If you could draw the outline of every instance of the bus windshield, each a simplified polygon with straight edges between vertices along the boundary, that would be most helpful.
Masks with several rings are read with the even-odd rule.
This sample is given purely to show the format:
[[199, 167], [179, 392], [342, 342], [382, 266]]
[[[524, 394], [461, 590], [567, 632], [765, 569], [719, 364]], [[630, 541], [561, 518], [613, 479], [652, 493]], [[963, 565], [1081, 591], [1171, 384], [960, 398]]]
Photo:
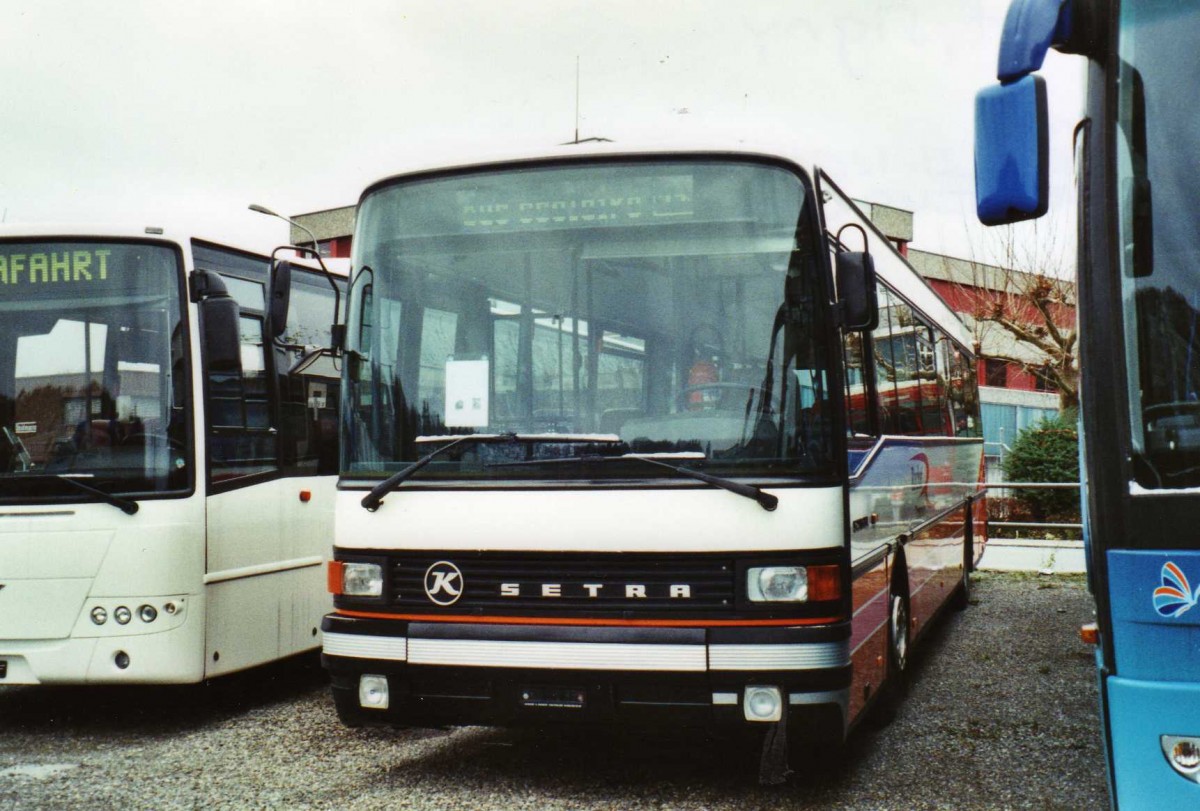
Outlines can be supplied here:
[[107, 493], [141, 493], [184, 489], [187, 485], [187, 401], [186, 337], [181, 325], [180, 285], [182, 277], [178, 250], [160, 245], [107, 242], [20, 242], [0, 242], [0, 500], [80, 498], [80, 488], [54, 486], [55, 476], [72, 478]]
[[1128, 0], [1122, 4], [1117, 132], [1118, 195], [1126, 347], [1129, 369], [1128, 390], [1138, 484], [1151, 489], [1200, 486], [1200, 230], [1195, 226], [1200, 213], [1200, 190], [1192, 181], [1192, 173], [1180, 168], [1191, 165], [1200, 149], [1200, 122], [1180, 100], [1190, 94], [1200, 76], [1200, 54], [1194, 45], [1200, 40], [1200, 3]]
[[599, 479], [671, 476], [670, 470], [633, 459], [601, 465], [560, 463], [628, 454], [675, 455], [680, 463], [735, 476], [783, 476], [833, 473], [829, 364], [829, 295], [819, 269], [822, 244], [809, 181], [792, 169], [746, 161], [706, 159], [548, 163], [396, 181], [367, 192], [360, 205], [351, 297], [343, 472], [347, 476], [384, 476], [439, 447], [450, 437], [478, 434], [513, 434], [515, 441], [463, 443], [421, 470], [421, 477]]

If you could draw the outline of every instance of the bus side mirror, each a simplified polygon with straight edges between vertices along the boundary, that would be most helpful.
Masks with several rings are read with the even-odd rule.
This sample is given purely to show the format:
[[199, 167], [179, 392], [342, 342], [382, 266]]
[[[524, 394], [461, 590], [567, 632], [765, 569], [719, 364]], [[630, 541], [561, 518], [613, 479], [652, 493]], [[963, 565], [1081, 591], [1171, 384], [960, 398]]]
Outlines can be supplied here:
[[269, 325], [269, 336], [272, 340], [281, 337], [286, 330], [290, 299], [292, 265], [288, 260], [280, 260], [275, 263], [272, 269], [270, 281], [268, 321]]
[[238, 304], [229, 294], [226, 287], [218, 274], [204, 271], [196, 271], [193, 275], [193, 289], [200, 291], [199, 307], [202, 332], [204, 360], [208, 373], [228, 374], [240, 377], [242, 373], [240, 331], [239, 327], [240, 311]]
[[1042, 216], [1048, 209], [1048, 117], [1045, 82], [1040, 76], [1027, 75], [1014, 82], [986, 88], [977, 94], [975, 110], [975, 169], [977, 216], [986, 225], [1009, 224]]
[[867, 252], [841, 252], [836, 255], [836, 281], [838, 298], [842, 319], [842, 327], [847, 331], [873, 330], [877, 327], [879, 318], [876, 290], [876, 276], [872, 257]]

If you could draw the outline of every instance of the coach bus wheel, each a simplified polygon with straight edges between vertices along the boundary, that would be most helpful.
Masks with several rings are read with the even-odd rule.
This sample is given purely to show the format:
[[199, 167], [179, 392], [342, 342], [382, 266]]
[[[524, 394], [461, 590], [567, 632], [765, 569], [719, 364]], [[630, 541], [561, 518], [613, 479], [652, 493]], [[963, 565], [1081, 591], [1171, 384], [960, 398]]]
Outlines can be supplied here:
[[974, 560], [973, 549], [973, 535], [970, 517], [970, 508], [968, 508], [968, 518], [965, 528], [965, 533], [963, 559], [963, 569], [960, 583], [950, 601], [951, 607], [958, 612], [964, 610], [970, 605], [971, 589], [971, 571]]
[[889, 676], [903, 677], [907, 672], [909, 648], [909, 603], [907, 595], [898, 589], [894, 589], [891, 596], [889, 613], [888, 636]]
[[901, 585], [907, 581], [903, 569], [899, 568], [890, 593], [887, 629], [887, 677], [881, 689], [874, 715], [875, 724], [880, 727], [891, 724], [907, 692], [910, 632], [910, 609], [908, 595]]

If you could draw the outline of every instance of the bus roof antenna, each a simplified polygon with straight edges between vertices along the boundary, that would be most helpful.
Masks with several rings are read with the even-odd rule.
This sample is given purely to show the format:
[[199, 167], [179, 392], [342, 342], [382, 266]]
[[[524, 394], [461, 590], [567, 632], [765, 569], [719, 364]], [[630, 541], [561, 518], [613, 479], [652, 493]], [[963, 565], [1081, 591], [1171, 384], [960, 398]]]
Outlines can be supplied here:
[[580, 138], [580, 59], [578, 55], [576, 56], [575, 119], [574, 137], [572, 141], [565, 142], [561, 145], [577, 145], [585, 143], [609, 143], [613, 140], [605, 137], [596, 137]]

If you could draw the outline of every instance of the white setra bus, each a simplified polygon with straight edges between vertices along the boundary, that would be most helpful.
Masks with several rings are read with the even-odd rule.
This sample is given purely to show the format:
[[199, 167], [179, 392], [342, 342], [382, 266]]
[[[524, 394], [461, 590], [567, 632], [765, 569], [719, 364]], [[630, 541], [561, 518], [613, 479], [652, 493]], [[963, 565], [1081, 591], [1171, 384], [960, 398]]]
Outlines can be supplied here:
[[339, 378], [327, 347], [343, 278], [286, 264], [271, 277], [271, 259], [161, 229], [6, 227], [0, 231], [0, 684], [105, 683], [190, 683], [317, 647], [319, 621], [328, 603], [322, 566], [331, 538]]
[[827, 176], [779, 154], [744, 150], [644, 151], [576, 145], [537, 157], [416, 172], [383, 180], [363, 193], [358, 212], [347, 318], [341, 467], [330, 578], [336, 608], [324, 621], [323, 656], [344, 722], [422, 725], [595, 723], [720, 726], [763, 733], [770, 761], [840, 742], [869, 707], [899, 692], [911, 646], [945, 604], [966, 602], [970, 570], [983, 548], [980, 427], [969, 335], [957, 318]]

